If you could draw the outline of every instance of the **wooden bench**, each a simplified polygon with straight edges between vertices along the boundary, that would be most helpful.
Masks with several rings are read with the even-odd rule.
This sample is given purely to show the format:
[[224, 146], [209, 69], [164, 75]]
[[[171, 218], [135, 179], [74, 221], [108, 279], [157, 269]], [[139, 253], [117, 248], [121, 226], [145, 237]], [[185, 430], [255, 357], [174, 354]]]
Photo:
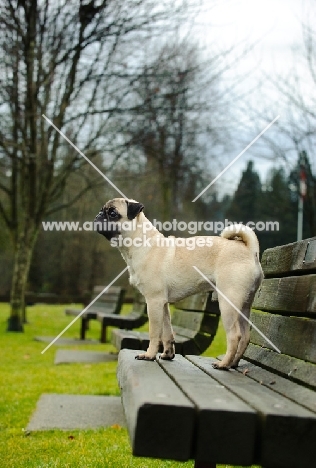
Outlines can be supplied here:
[[110, 326], [118, 327], [120, 329], [130, 330], [141, 327], [143, 325], [148, 321], [147, 308], [146, 304], [145, 299], [139, 292], [135, 290], [134, 294], [132, 310], [128, 314], [124, 315], [120, 315], [108, 314], [102, 312], [98, 312], [96, 317], [101, 323], [101, 341], [102, 343], [106, 342], [106, 335], [107, 327]]
[[[97, 299], [87, 311], [82, 314], [81, 318], [80, 335], [80, 339], [83, 340], [85, 339], [86, 333], [89, 327], [89, 321], [98, 319], [98, 315], [104, 314], [106, 316], [119, 314], [121, 310], [123, 303], [125, 291], [122, 287], [111, 286], [101, 297]], [[76, 316], [80, 315], [83, 309], [75, 309], [69, 308], [64, 311], [66, 315]], [[90, 302], [101, 293], [105, 286], [96, 286], [93, 291], [93, 294]], [[104, 334], [101, 328], [101, 343]]]
[[316, 466], [316, 238], [266, 250], [263, 255], [262, 262], [265, 278], [256, 296], [250, 319], [281, 352], [280, 354], [252, 327], [251, 341], [238, 370], [220, 371], [213, 368], [212, 363], [217, 359], [191, 355], [183, 356], [177, 355], [173, 361], [162, 361], [148, 362], [135, 360], [136, 350], [122, 350], [119, 355], [118, 378], [133, 454], [139, 456], [181, 460], [195, 459], [195, 467], [216, 467], [216, 463], [248, 466], [256, 463], [266, 468], [310, 468]]
[[[210, 345], [216, 333], [219, 320], [219, 310], [217, 302], [212, 301], [212, 294], [208, 293], [200, 293], [175, 303], [175, 309], [172, 313], [172, 319], [173, 329], [175, 333], [175, 345], [176, 353], [184, 355], [187, 354], [200, 354], [206, 350]], [[112, 331], [112, 344], [119, 350], [127, 348], [129, 349], [146, 350], [149, 344], [149, 335], [145, 332], [129, 331], [117, 329]]]

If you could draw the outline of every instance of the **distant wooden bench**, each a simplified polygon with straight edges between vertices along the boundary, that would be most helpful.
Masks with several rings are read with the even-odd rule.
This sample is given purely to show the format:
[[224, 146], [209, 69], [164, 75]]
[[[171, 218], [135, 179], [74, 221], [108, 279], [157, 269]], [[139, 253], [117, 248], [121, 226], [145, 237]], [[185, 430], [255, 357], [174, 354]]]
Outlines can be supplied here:
[[251, 341], [238, 370], [220, 371], [213, 368], [214, 358], [190, 355], [184, 356], [177, 355], [173, 361], [148, 362], [135, 360], [136, 350], [122, 350], [119, 355], [118, 378], [133, 454], [138, 456], [182, 460], [194, 459], [196, 467], [214, 467], [218, 464], [245, 465], [259, 464], [266, 468], [310, 468], [316, 466], [316, 237], [304, 241], [266, 250], [263, 255], [262, 262], [265, 278], [256, 296], [250, 319], [282, 353], [280, 354], [252, 328]]
[[[101, 324], [101, 341], [102, 343], [106, 342], [106, 332], [108, 326], [118, 327], [118, 329], [132, 330], [132, 329], [141, 327], [143, 325], [148, 321], [147, 308], [145, 299], [139, 292], [135, 290], [134, 294], [132, 310], [128, 314], [124, 315], [117, 315], [100, 312], [97, 313], [97, 319]], [[120, 332], [122, 330], [113, 330], [116, 331]]]
[[[90, 320], [95, 320], [102, 314], [109, 316], [110, 315], [117, 315], [121, 310], [123, 303], [125, 291], [122, 287], [111, 286], [101, 297], [97, 299], [87, 311], [83, 313], [81, 317], [80, 337], [81, 341], [85, 339], [87, 329], [88, 329]], [[76, 316], [80, 315], [83, 309], [75, 309], [69, 308], [65, 310], [66, 315]], [[90, 302], [101, 293], [105, 286], [96, 286], [93, 291], [93, 294]], [[101, 328], [101, 343], [104, 334]]]
[[[172, 323], [175, 334], [175, 345], [176, 353], [181, 354], [201, 354], [209, 347], [216, 333], [219, 320], [219, 310], [217, 302], [212, 301], [212, 295], [208, 293], [201, 293], [187, 298], [175, 304], [175, 309], [172, 313]], [[126, 348], [130, 349], [147, 350], [149, 343], [149, 336], [147, 332], [128, 331], [115, 328], [112, 332], [112, 344], [119, 350]]]

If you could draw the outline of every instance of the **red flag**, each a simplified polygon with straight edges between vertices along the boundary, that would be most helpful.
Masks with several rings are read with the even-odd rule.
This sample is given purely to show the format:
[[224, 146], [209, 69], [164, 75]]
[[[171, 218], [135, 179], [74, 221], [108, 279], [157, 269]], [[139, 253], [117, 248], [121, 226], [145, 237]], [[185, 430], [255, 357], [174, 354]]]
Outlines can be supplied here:
[[303, 198], [305, 198], [307, 193], [307, 179], [306, 172], [304, 166], [301, 166], [300, 172], [299, 187], [300, 196]]

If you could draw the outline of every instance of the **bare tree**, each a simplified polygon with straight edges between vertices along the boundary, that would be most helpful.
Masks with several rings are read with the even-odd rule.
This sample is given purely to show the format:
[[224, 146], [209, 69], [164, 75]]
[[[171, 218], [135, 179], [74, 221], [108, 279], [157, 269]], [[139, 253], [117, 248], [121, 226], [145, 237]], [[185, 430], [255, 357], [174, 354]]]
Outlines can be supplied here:
[[[111, 130], [111, 119], [116, 113], [129, 111], [124, 100], [134, 79], [133, 73], [129, 73], [128, 65], [133, 59], [133, 45], [151, 31], [160, 32], [184, 13], [180, 2], [147, 0], [102, 0], [89, 2], [81, 0], [2, 0], [0, 7], [0, 45], [1, 69], [0, 106], [1, 120], [0, 143], [0, 212], [10, 232], [14, 248], [14, 267], [11, 292], [11, 312], [8, 325], [9, 331], [22, 331], [21, 315], [24, 309], [24, 293], [33, 250], [43, 216], [66, 205], [59, 201], [69, 175], [74, 171], [79, 171], [85, 163], [75, 151], [68, 148], [66, 157], [63, 142], [60, 135], [41, 118], [42, 114], [46, 114], [84, 151], [94, 148], [89, 154], [90, 158], [102, 150], [103, 157], [107, 157], [113, 147], [117, 148], [117, 141]], [[88, 179], [83, 189], [76, 195], [76, 199], [99, 180]], [[114, 164], [120, 155], [118, 150], [108, 164]]]
[[302, 24], [302, 35], [303, 41], [302, 48], [295, 48], [293, 55], [293, 64], [287, 76], [268, 77], [283, 100], [284, 111], [282, 117], [282, 121], [278, 122], [279, 138], [273, 141], [267, 137], [275, 156], [286, 162], [287, 166], [291, 168], [292, 187], [296, 187], [297, 196], [299, 191], [299, 184], [300, 164], [304, 161], [304, 167], [307, 177], [307, 193], [305, 197], [305, 213], [309, 226], [310, 236], [316, 235], [316, 159], [315, 155], [316, 133], [315, 127], [316, 123], [316, 32], [315, 24], [316, 16], [316, 6], [311, 2], [306, 2], [305, 18]]
[[[131, 90], [131, 99], [135, 106], [135, 110], [132, 116], [126, 116], [124, 123], [124, 131], [127, 147], [133, 149], [134, 157], [143, 157], [143, 171], [151, 180], [157, 215], [159, 209], [162, 220], [168, 220], [180, 214], [187, 194], [192, 194], [203, 174], [206, 175], [206, 155], [210, 156], [219, 141], [224, 141], [223, 132], [218, 132], [212, 121], [225, 101], [219, 95], [218, 82], [221, 78], [220, 65], [216, 59], [202, 62], [198, 46], [183, 40], [169, 42], [153, 56], [150, 62], [146, 62]], [[208, 152], [204, 147], [207, 140]], [[219, 63], [222, 57], [217, 57]]]

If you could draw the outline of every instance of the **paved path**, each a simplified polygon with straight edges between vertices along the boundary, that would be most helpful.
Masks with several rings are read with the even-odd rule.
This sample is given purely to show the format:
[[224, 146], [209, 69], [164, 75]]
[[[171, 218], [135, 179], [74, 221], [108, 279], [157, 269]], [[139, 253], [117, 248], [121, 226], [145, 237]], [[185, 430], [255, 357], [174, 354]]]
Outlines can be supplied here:
[[64, 430], [87, 429], [94, 429], [116, 425], [125, 427], [125, 420], [120, 397], [110, 396], [69, 395], [63, 394], [42, 394], [38, 402], [36, 409], [26, 429], [28, 431], [37, 431], [57, 429]]
[[99, 363], [106, 362], [117, 361], [118, 355], [115, 353], [98, 352], [92, 351], [73, 350], [65, 349], [61, 349], [56, 352], [54, 364], [58, 364], [79, 363]]

